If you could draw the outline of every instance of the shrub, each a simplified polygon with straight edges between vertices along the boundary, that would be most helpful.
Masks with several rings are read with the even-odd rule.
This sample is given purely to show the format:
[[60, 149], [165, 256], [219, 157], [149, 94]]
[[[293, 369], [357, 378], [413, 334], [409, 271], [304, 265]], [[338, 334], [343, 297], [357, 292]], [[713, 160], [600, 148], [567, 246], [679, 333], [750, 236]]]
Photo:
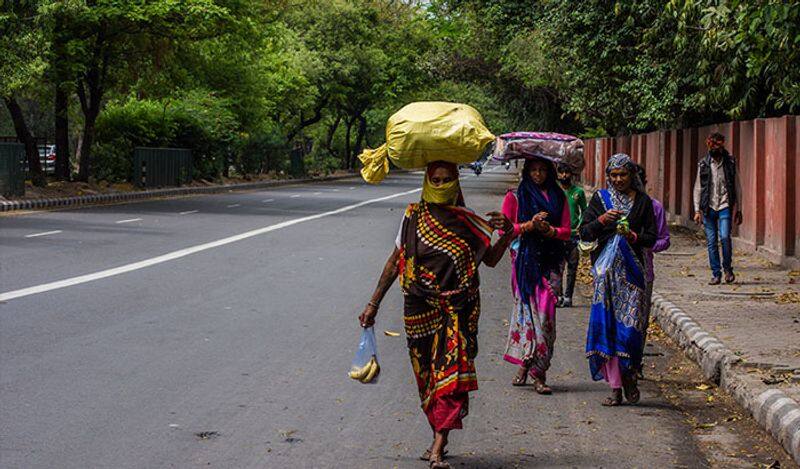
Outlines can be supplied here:
[[133, 154], [133, 149], [138, 146], [185, 148], [192, 149], [195, 178], [215, 179], [219, 177], [226, 161], [233, 161], [237, 138], [238, 122], [229, 108], [228, 102], [202, 90], [194, 90], [180, 96], [155, 100], [141, 100], [131, 97], [124, 101], [110, 103], [98, 118], [95, 143], [93, 149], [95, 161], [93, 174], [96, 178], [114, 182], [130, 180]]

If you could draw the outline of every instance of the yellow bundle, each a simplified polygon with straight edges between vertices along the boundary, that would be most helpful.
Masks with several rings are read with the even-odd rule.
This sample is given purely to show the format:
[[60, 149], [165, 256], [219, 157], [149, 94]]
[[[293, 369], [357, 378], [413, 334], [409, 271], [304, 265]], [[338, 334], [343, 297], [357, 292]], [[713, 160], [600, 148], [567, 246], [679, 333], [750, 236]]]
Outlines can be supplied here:
[[375, 150], [365, 149], [359, 156], [363, 166], [361, 173], [365, 181], [375, 184], [384, 179], [389, 169], [389, 159], [397, 166], [404, 169], [422, 168], [432, 161], [445, 161], [458, 164], [470, 163], [477, 160], [495, 137], [486, 127], [480, 114], [469, 105], [444, 102], [415, 102], [407, 105], [389, 118], [386, 128], [386, 143]]

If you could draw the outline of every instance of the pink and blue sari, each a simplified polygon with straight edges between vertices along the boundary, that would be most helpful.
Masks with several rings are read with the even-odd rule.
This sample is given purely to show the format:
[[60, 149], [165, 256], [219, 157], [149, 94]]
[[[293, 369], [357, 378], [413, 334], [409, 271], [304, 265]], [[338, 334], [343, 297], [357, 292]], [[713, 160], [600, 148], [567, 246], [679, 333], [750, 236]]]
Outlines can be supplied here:
[[[645, 282], [644, 269], [625, 237], [615, 233], [613, 238], [607, 243], [593, 267], [594, 283], [594, 290], [587, 336], [586, 354], [589, 359], [591, 376], [595, 381], [604, 379], [604, 365], [613, 359], [617, 358], [621, 374], [635, 373], [640, 367], [643, 350], [643, 336], [646, 328], [645, 317]], [[615, 209], [620, 210], [626, 215], [631, 211], [633, 200], [613, 189], [604, 189], [599, 192], [606, 210]]]

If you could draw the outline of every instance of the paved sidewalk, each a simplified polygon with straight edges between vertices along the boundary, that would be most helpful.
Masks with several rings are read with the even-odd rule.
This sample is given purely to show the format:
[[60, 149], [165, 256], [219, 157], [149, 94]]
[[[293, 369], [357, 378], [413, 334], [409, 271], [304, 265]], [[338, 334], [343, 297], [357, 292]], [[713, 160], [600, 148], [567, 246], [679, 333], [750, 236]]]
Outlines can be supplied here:
[[800, 272], [782, 269], [755, 255], [736, 251], [734, 256], [735, 284], [712, 286], [707, 284], [710, 278], [705, 241], [702, 235], [677, 226], [671, 226], [673, 244], [669, 250], [656, 256], [656, 277], [653, 315], [663, 328], [679, 342], [689, 356], [699, 362], [705, 374], [729, 392], [800, 462]]

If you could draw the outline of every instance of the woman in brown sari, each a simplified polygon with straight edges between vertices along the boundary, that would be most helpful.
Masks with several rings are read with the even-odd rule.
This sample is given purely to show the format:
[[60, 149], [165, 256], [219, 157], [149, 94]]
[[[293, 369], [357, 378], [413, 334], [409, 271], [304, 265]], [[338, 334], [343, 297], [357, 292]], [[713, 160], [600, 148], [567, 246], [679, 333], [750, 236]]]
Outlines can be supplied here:
[[[393, 281], [399, 276], [404, 298], [404, 320], [410, 357], [423, 409], [433, 432], [433, 442], [422, 458], [428, 460], [431, 468], [450, 468], [443, 459], [449, 430], [462, 428], [462, 420], [468, 413], [468, 392], [478, 388], [474, 362], [478, 350], [477, 337], [480, 308], [478, 266], [483, 263], [493, 267], [498, 263], [512, 238], [513, 232], [511, 222], [499, 212], [490, 212], [488, 223], [465, 208], [459, 184], [457, 167], [453, 163], [435, 162], [428, 165], [420, 203], [409, 204], [405, 212], [394, 250], [387, 261], [377, 287], [359, 319], [364, 328], [374, 324], [379, 305]], [[490, 244], [493, 229], [502, 229], [505, 233], [494, 246]]]

